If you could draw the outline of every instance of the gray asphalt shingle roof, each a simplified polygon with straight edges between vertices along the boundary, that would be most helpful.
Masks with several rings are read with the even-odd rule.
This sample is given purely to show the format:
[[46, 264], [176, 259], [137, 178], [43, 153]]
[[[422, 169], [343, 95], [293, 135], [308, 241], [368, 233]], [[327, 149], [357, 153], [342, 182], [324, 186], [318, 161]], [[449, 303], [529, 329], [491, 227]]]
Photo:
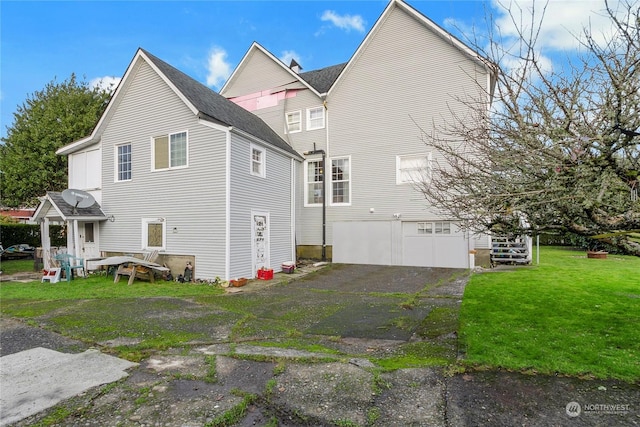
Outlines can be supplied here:
[[74, 207], [64, 201], [63, 197], [61, 192], [47, 192], [47, 195], [51, 201], [57, 208], [65, 217], [72, 217], [76, 216], [81, 217], [105, 217], [104, 213], [101, 209], [100, 205], [96, 201], [92, 206], [85, 208], [77, 208], [76, 212], [74, 212]]
[[322, 94], [327, 92], [331, 87], [347, 64], [346, 62], [344, 63], [327, 67], [317, 70], [301, 73], [298, 75], [317, 91]]
[[165, 62], [146, 51], [147, 50], [140, 49], [189, 101], [201, 114], [203, 119], [220, 123], [234, 127], [298, 157], [302, 157], [294, 149], [281, 138], [260, 118], [234, 103]]

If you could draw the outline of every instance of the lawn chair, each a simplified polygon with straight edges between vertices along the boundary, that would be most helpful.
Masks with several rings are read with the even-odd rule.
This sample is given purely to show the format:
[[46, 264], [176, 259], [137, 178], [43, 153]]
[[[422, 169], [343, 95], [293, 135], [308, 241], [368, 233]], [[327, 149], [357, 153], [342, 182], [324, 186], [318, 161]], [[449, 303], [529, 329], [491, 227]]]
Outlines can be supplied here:
[[65, 270], [65, 277], [68, 282], [72, 280], [73, 270], [81, 270], [82, 277], [86, 276], [84, 264], [84, 259], [77, 257], [69, 254], [63, 253], [55, 256], [55, 258], [60, 264], [61, 269]]

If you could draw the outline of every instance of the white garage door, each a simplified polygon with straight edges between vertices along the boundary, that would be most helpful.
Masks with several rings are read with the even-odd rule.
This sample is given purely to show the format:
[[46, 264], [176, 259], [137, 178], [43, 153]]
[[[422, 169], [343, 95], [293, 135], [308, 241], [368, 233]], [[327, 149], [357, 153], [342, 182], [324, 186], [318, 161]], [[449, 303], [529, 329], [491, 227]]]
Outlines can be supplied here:
[[414, 222], [396, 221], [365, 221], [363, 222], [338, 222], [333, 224], [333, 262], [340, 263], [394, 265], [458, 268], [469, 268], [469, 241], [454, 223], [442, 221], [418, 221]]

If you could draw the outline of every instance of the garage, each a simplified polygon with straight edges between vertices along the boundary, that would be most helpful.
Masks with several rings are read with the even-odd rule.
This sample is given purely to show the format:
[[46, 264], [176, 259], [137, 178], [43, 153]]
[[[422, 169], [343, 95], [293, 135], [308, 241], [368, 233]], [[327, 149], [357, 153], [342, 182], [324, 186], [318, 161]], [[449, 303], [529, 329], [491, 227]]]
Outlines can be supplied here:
[[333, 223], [333, 263], [392, 265], [457, 268], [469, 268], [470, 241], [454, 222], [437, 220], [417, 221], [397, 221], [349, 221]]

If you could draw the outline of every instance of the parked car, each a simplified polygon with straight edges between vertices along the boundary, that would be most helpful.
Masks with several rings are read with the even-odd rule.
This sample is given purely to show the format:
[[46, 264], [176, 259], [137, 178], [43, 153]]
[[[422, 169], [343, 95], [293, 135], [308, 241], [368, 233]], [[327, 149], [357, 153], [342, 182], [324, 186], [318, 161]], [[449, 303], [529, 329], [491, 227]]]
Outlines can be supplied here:
[[21, 259], [34, 259], [35, 248], [27, 244], [16, 244], [8, 247], [2, 251], [0, 257], [2, 260]]

